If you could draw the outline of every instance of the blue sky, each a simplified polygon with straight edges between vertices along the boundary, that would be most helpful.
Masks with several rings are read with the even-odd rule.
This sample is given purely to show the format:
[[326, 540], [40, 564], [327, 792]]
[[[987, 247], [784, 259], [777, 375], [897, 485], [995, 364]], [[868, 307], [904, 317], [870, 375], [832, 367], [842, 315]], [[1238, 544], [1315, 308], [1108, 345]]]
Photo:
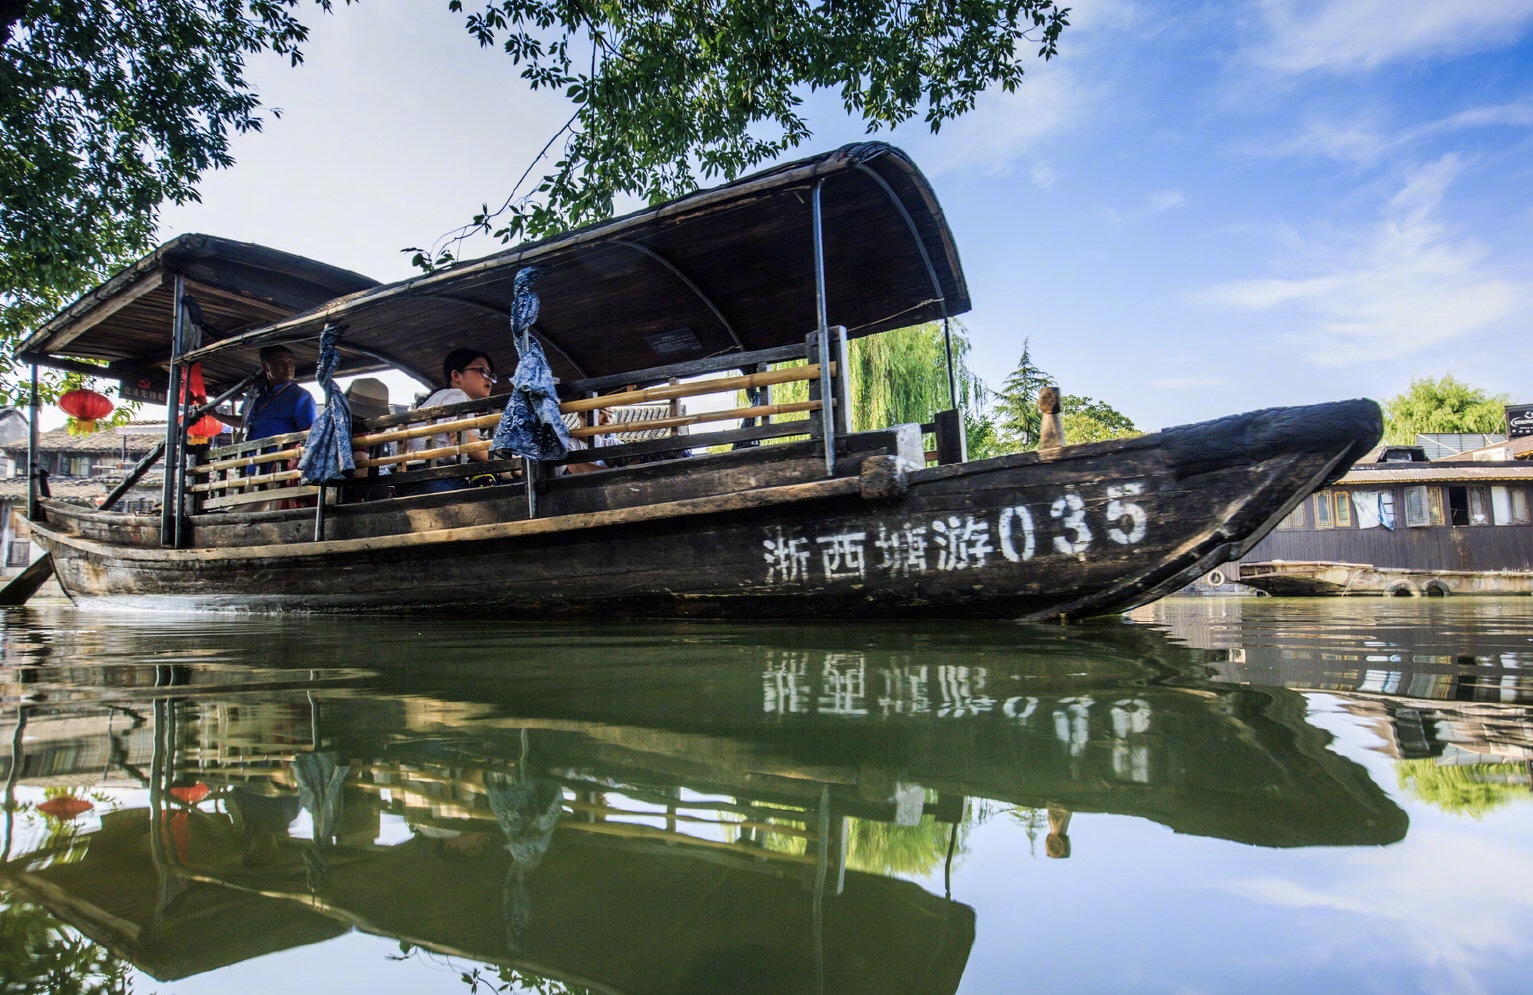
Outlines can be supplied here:
[[[1030, 338], [1034, 359], [1070, 392], [1107, 400], [1146, 430], [1261, 407], [1400, 393], [1412, 379], [1448, 373], [1514, 401], [1533, 401], [1523, 340], [1533, 320], [1533, 0], [1432, 3], [1421, 0], [1246, 0], [1226, 3], [1081, 0], [1054, 62], [1033, 64], [1019, 93], [989, 95], [971, 116], [932, 136], [917, 125], [880, 136], [909, 151], [930, 179], [956, 233], [975, 308], [966, 316], [976, 373], [998, 387]], [[235, 142], [236, 166], [205, 179], [201, 203], [164, 211], [162, 238], [193, 230], [264, 243], [392, 281], [411, 275], [404, 246], [429, 245], [488, 201], [497, 203], [569, 113], [559, 102], [527, 93], [505, 55], [476, 46], [444, 3], [390, 4], [375, 0], [313, 20], [303, 67], [261, 59], [249, 75], [282, 118]], [[813, 99], [809, 154], [863, 137], [830, 101]]]

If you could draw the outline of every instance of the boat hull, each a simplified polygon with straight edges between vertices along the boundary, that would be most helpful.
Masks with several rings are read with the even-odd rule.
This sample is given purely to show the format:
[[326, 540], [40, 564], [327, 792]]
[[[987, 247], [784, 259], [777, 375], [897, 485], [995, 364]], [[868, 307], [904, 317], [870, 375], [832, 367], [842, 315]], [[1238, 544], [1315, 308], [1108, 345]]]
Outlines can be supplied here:
[[1287, 563], [1275, 562], [1240, 563], [1236, 580], [1251, 588], [1276, 596], [1438, 596], [1461, 595], [1525, 595], [1533, 593], [1533, 571], [1467, 571], [1378, 567], [1368, 564], [1332, 562]]
[[[127, 607], [258, 610], [491, 609], [631, 616], [1065, 618], [1120, 612], [1180, 588], [1219, 564], [1240, 556], [1306, 495], [1338, 476], [1377, 438], [1381, 419], [1372, 401], [1268, 410], [1174, 429], [1152, 436], [917, 470], [898, 455], [847, 454], [830, 477], [734, 471], [732, 489], [706, 474], [708, 456], [640, 469], [642, 478], [617, 470], [560, 481], [541, 517], [527, 518], [524, 495], [502, 487], [428, 498], [399, 498], [337, 508], [331, 524], [337, 539], [263, 542], [263, 529], [304, 526], [313, 513], [256, 518], [243, 530], [207, 524], [204, 533], [239, 537], [190, 549], [164, 549], [150, 542], [143, 518], [114, 527], [95, 516], [52, 503], [35, 533], [51, 554], [62, 586], [74, 598]], [[477, 517], [451, 517], [469, 501]], [[640, 503], [637, 493], [668, 499]]]

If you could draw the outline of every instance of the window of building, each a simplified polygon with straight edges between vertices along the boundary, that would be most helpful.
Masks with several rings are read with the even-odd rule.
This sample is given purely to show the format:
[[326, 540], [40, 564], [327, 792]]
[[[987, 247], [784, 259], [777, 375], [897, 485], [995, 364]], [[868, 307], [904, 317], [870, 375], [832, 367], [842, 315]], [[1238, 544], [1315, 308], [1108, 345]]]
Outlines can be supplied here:
[[1490, 495], [1486, 486], [1447, 486], [1449, 522], [1455, 527], [1487, 525], [1492, 523]]
[[14, 540], [9, 543], [6, 563], [8, 567], [26, 567], [31, 561], [31, 542], [24, 540]]
[[1352, 527], [1352, 508], [1350, 492], [1343, 490], [1334, 491], [1334, 521], [1337, 528]]
[[1471, 525], [1488, 525], [1492, 523], [1491, 504], [1488, 488], [1481, 486], [1472, 486], [1468, 489], [1469, 507], [1469, 520]]
[[1301, 502], [1292, 509], [1275, 527], [1279, 530], [1294, 530], [1303, 529], [1306, 523], [1305, 508], [1305, 503]]
[[1530, 522], [1530, 514], [1529, 497], [1527, 489], [1522, 487], [1508, 487], [1510, 501], [1511, 515], [1511, 522], [1519, 524], [1525, 524]]
[[[1431, 504], [1429, 492], [1435, 492], [1437, 488], [1430, 488], [1424, 485], [1414, 485], [1405, 487], [1405, 518], [1407, 527], [1419, 527], [1431, 525]], [[1440, 497], [1437, 502], [1440, 508]]]
[[1322, 491], [1314, 496], [1315, 528], [1320, 529], [1332, 528], [1334, 524], [1332, 513], [1332, 492]]

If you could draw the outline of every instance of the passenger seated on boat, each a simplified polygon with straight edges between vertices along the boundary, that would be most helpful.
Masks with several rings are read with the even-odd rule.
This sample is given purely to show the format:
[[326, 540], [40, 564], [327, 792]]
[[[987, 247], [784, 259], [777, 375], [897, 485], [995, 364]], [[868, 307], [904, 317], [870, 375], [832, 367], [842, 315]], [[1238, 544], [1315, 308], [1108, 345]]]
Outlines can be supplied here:
[[[362, 421], [363, 425], [369, 420], [391, 414], [387, 384], [377, 378], [365, 377], [354, 380], [345, 392], [353, 417]], [[393, 456], [393, 443], [384, 443], [376, 447], [378, 456]], [[359, 464], [370, 455], [365, 450], [353, 450], [353, 459]], [[393, 468], [389, 465], [373, 469], [373, 473], [388, 473]], [[354, 432], [359, 427], [354, 422]]]
[[[455, 349], [444, 358], [442, 366], [442, 381], [444, 385], [415, 406], [418, 409], [488, 398], [497, 380], [493, 362], [487, 354], [469, 349]], [[468, 477], [455, 477], [403, 485], [398, 492], [403, 495], [443, 492], [473, 486]], [[407, 440], [406, 453], [459, 445], [461, 433], [443, 433]], [[457, 465], [460, 461], [453, 455], [435, 458], [434, 465], [443, 466]], [[486, 452], [463, 453], [472, 461], [487, 461]], [[452, 421], [448, 418], [437, 421]]]
[[248, 396], [239, 416], [244, 441], [307, 430], [312, 426], [317, 410], [313, 397], [295, 381], [296, 365], [294, 354], [286, 346], [274, 345], [259, 350], [263, 377], [254, 392]]
[[[571, 436], [571, 450], [615, 446], [620, 443], [617, 437], [609, 433], [602, 433], [588, 438], [577, 436]], [[564, 464], [562, 472], [572, 474], [584, 473], [607, 468], [616, 464], [599, 459], [588, 461]], [[611, 425], [614, 419], [612, 408], [601, 408], [596, 411], [595, 422], [597, 426]]]
[[[243, 441], [247, 441], [308, 430], [316, 417], [316, 404], [311, 394], [295, 381], [296, 361], [293, 352], [285, 346], [274, 345], [262, 348], [259, 354], [263, 376], [255, 391], [247, 397], [238, 418], [243, 430]], [[263, 511], [308, 506], [312, 499], [276, 499], [245, 505], [243, 511]], [[244, 473], [249, 477], [275, 468], [269, 465], [245, 467]], [[287, 461], [286, 469], [296, 469], [297, 459]]]

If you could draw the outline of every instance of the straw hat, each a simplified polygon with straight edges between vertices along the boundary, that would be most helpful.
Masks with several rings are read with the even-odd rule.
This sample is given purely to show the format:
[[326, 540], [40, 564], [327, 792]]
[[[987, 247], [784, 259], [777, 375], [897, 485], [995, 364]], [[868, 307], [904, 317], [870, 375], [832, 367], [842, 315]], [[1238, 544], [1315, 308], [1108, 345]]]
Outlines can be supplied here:
[[390, 410], [388, 388], [380, 379], [369, 377], [356, 379], [347, 389], [345, 395], [350, 404], [354, 417], [373, 418], [389, 414]]

